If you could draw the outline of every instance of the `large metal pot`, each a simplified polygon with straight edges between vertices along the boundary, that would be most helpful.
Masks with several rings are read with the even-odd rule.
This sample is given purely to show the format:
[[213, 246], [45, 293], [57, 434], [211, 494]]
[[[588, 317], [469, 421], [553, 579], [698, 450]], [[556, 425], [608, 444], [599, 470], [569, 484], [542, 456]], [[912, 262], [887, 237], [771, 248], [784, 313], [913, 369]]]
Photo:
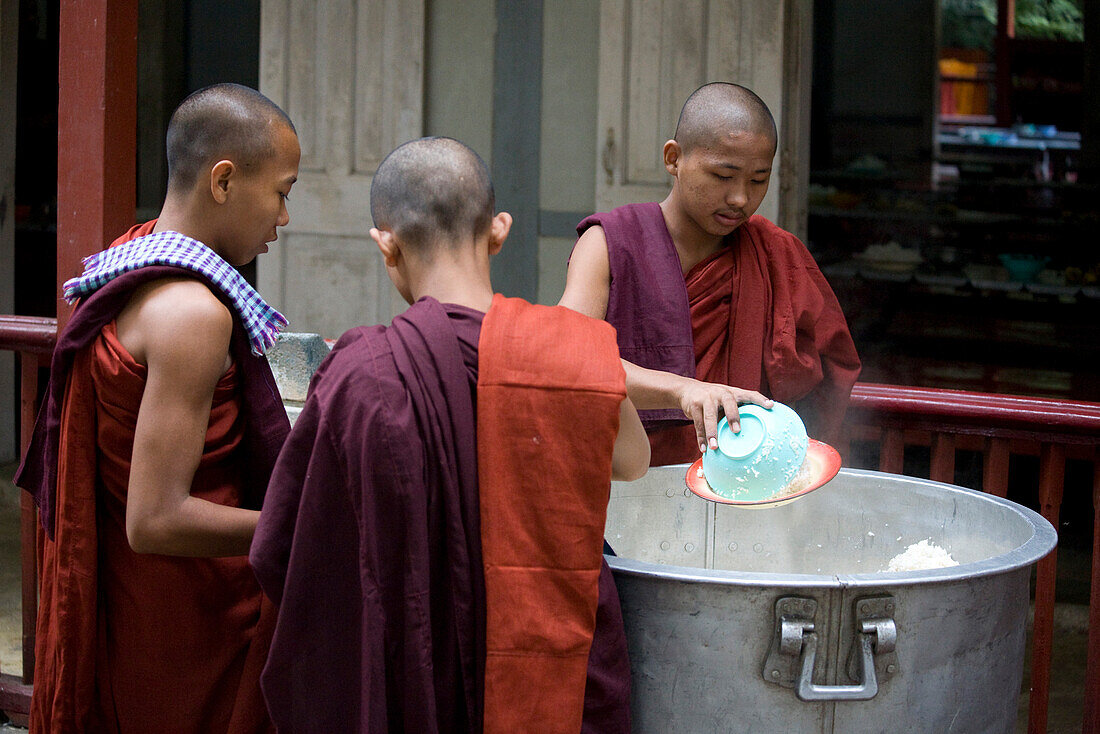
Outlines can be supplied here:
[[[621, 597], [632, 666], [634, 730], [641, 733], [765, 732], [938, 732], [1009, 732], [1014, 729], [1024, 653], [1030, 567], [1055, 547], [1056, 531], [1039, 514], [1006, 500], [946, 484], [870, 471], [844, 470], [831, 483], [793, 503], [763, 510], [731, 507], [703, 501], [684, 489], [685, 466], [657, 467], [635, 483], [613, 483], [606, 536], [619, 557], [609, 558]], [[889, 559], [926, 537], [951, 553], [960, 566], [911, 572], [884, 573]]]

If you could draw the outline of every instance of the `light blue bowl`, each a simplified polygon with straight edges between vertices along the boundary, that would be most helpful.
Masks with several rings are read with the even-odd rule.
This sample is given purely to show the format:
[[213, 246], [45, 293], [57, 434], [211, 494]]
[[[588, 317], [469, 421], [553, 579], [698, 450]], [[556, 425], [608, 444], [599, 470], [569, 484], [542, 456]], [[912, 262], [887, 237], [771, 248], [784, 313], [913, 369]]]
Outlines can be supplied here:
[[702, 465], [704, 476], [714, 493], [726, 499], [748, 502], [764, 501], [789, 485], [801, 468], [807, 454], [808, 438], [804, 423], [792, 409], [782, 403], [774, 403], [772, 410], [750, 404], [739, 407], [740, 432], [733, 433], [724, 417], [718, 424], [718, 449], [707, 449], [703, 456]]

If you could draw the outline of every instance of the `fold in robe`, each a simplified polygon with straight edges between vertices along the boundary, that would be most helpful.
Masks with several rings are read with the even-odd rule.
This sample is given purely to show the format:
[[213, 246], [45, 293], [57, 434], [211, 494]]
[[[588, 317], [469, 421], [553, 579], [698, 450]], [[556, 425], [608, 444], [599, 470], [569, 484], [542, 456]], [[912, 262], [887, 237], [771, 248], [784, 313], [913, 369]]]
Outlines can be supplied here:
[[[273, 624], [273, 608], [265, 603], [245, 558], [197, 559], [133, 554], [125, 537], [125, 499], [134, 423], [144, 384], [144, 372], [116, 341], [112, 322], [139, 283], [190, 272], [170, 267], [148, 267], [121, 276], [81, 302], [60, 337], [52, 362], [51, 380], [32, 443], [16, 481], [35, 496], [46, 532], [43, 546], [31, 730], [47, 732], [114, 731], [264, 731], [270, 728], [257, 681]], [[236, 323], [231, 346], [235, 366], [218, 382], [205, 449], [192, 491], [212, 501], [237, 505], [245, 494], [261, 497], [275, 454], [289, 426], [266, 360], [251, 355], [247, 337]], [[128, 237], [146, 233], [135, 227]]]
[[[485, 356], [467, 310], [423, 298], [386, 327], [361, 327], [345, 333], [313, 377], [308, 399], [277, 463], [250, 557], [263, 589], [280, 605], [277, 627], [262, 684], [276, 726], [285, 731], [462, 732], [493, 728], [500, 719], [493, 711], [483, 712], [486, 681], [486, 599], [478, 471], [481, 436], [476, 430], [475, 377]], [[617, 619], [621, 628], [599, 635], [591, 653], [597, 670], [587, 706], [584, 676], [572, 686], [574, 709], [566, 713], [579, 727], [582, 704], [598, 721], [624, 721], [628, 684], [615, 676], [628, 669], [618, 609], [604, 611], [605, 622]], [[560, 343], [574, 340], [559, 328], [558, 308], [538, 323]], [[498, 431], [532, 419], [519, 410]], [[577, 429], [575, 412], [569, 422], [578, 441], [596, 434]], [[506, 340], [514, 356], [523, 353], [523, 338]], [[606, 500], [608, 475], [590, 491]], [[590, 582], [582, 592], [595, 608], [595, 584]], [[509, 489], [521, 498], [525, 481]], [[542, 722], [527, 722], [528, 730], [541, 731]], [[607, 330], [603, 347], [615, 352]], [[589, 341], [586, 354], [599, 347]]]
[[[729, 244], [684, 275], [658, 203], [630, 205], [589, 217], [578, 226], [579, 233], [596, 224], [603, 228], [608, 245], [612, 287], [609, 292], [608, 320], [617, 329], [624, 358], [635, 355], [637, 365], [758, 391], [794, 407], [802, 417], [811, 435], [826, 441], [834, 440], [860, 369], [860, 362], [840, 306], [816, 263], [799, 239], [760, 216], [753, 216], [726, 239]], [[692, 425], [670, 428], [650, 422], [651, 465], [687, 462], [699, 457]], [[682, 335], [690, 325], [695, 368], [688, 370]]]

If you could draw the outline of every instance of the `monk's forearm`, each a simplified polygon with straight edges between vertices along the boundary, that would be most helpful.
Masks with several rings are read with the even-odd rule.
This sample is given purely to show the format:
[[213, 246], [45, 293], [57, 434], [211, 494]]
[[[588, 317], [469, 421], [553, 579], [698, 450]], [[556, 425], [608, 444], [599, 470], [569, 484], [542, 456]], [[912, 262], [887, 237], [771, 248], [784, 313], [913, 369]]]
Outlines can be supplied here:
[[732, 430], [739, 431], [738, 404], [753, 403], [770, 409], [772, 401], [759, 392], [726, 385], [705, 382], [669, 373], [646, 369], [623, 360], [628, 395], [638, 409], [679, 409], [693, 422], [701, 452], [708, 447], [717, 448], [717, 426], [721, 416], [727, 416]]
[[635, 408], [628, 397], [620, 404], [620, 418], [619, 429], [614, 446], [612, 461], [612, 479], [627, 481], [638, 479], [646, 473], [650, 462], [650, 444], [646, 433]]
[[259, 517], [258, 511], [220, 505], [189, 495], [176, 505], [145, 516], [127, 519], [127, 533], [131, 546], [136, 552], [191, 557], [218, 557], [248, 555], [249, 550]]
[[686, 378], [670, 373], [644, 368], [622, 359], [626, 377], [626, 387], [628, 396], [635, 407], [640, 410], [673, 409], [682, 409], [681, 396], [686, 385], [690, 381]]

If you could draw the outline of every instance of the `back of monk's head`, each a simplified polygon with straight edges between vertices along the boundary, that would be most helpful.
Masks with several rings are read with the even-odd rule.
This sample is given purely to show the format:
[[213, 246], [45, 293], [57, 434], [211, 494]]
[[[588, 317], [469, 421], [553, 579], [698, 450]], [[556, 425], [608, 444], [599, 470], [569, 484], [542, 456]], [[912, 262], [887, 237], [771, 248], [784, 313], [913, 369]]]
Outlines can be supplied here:
[[494, 214], [495, 198], [488, 168], [478, 154], [461, 142], [448, 137], [426, 137], [402, 144], [385, 158], [374, 175], [370, 193], [371, 214], [375, 227], [393, 232], [399, 240], [427, 255], [438, 247], [446, 247], [477, 239], [488, 231]]
[[677, 125], [674, 137], [685, 155], [698, 146], [706, 146], [712, 143], [718, 135], [731, 131], [745, 131], [761, 135], [771, 140], [774, 148], [777, 141], [777, 132], [774, 118], [767, 106], [760, 97], [747, 88], [733, 83], [715, 82], [703, 85], [690, 95], [683, 106]]
[[194, 185], [207, 167], [220, 160], [230, 160], [245, 171], [253, 171], [268, 157], [274, 154], [274, 130], [284, 125], [294, 132], [293, 122], [280, 107], [256, 90], [237, 84], [223, 83], [206, 87], [191, 94], [180, 104], [170, 119], [167, 135], [167, 151], [170, 190], [185, 191]]

